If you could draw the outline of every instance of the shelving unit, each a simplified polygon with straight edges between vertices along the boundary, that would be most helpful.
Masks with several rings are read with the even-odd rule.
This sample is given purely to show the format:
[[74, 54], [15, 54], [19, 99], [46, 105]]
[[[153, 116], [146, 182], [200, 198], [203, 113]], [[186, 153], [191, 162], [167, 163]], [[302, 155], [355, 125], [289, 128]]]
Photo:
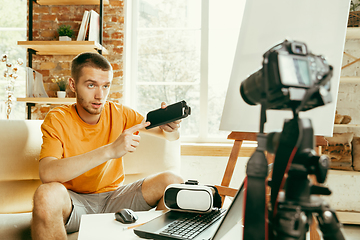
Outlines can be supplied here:
[[[350, 211], [346, 211], [336, 210], [337, 217], [338, 217], [341, 223], [346, 224], [355, 224], [360, 225], [360, 213], [358, 212]], [[356, 171], [335, 170], [329, 170], [328, 175], [328, 176], [337, 177], [336, 179], [343, 179], [356, 178], [354, 177], [359, 178], [360, 176], [360, 172]], [[333, 194], [340, 194], [335, 192], [334, 192]], [[332, 190], [331, 187], [330, 185], [330, 189]], [[352, 194], [356, 194], [358, 193], [354, 193]]]
[[[75, 0], [77, 1], [71, 0], [36, 0], [36, 4], [37, 3], [40, 5], [97, 5], [99, 4], [99, 0]], [[104, 0], [104, 5], [109, 5], [109, 0]]]
[[360, 39], [360, 29], [357, 27], [349, 27], [347, 28], [346, 39]]
[[[18, 41], [18, 45], [27, 48], [33, 49], [37, 55], [77, 55], [83, 52], [98, 52], [100, 49], [102, 52], [102, 54], [107, 55], [108, 51], [104, 47], [98, 43], [93, 41]], [[64, 53], [64, 48], [66, 52]]]
[[76, 98], [17, 98], [17, 101], [20, 102], [26, 102], [27, 112], [28, 119], [31, 119], [31, 107], [34, 106], [36, 105], [34, 104], [71, 104], [76, 102]]
[[341, 77], [340, 79], [340, 83], [360, 83], [360, 77]]
[[[108, 55], [108, 51], [102, 46], [103, 40], [103, 17], [104, 5], [109, 5], [109, 0], [29, 0], [29, 12], [28, 25], [29, 29], [28, 36], [28, 41], [18, 41], [18, 45], [28, 49], [28, 67], [32, 68], [32, 55], [77, 55], [83, 52], [97, 52], [100, 54]], [[33, 41], [32, 33], [33, 31], [33, 6], [34, 2], [40, 5], [100, 5], [100, 14], [99, 12], [100, 19], [99, 42], [91, 41]], [[75, 102], [75, 98], [18, 98], [17, 101], [26, 102], [28, 115], [28, 119], [31, 119], [31, 107], [38, 103], [61, 104], [70, 104]]]
[[17, 101], [21, 102], [25, 102], [38, 103], [43, 104], [47, 103], [52, 104], [70, 104], [75, 103], [76, 99], [77, 98], [57, 98], [51, 97], [53, 98], [17, 98]]
[[[341, 211], [337, 210], [336, 213], [341, 223], [346, 224], [356, 224], [360, 225], [360, 212], [348, 211]], [[344, 178], [349, 177], [360, 178], [360, 172], [356, 171], [336, 170], [329, 170], [328, 175], [333, 177], [337, 177], [339, 179], [346, 179]], [[360, 28], [356, 27], [347, 27], [346, 39], [360, 39]], [[353, 84], [360, 83], [360, 77], [353, 76], [351, 77], [340, 77], [340, 84], [348, 83]], [[351, 128], [359, 128], [360, 124], [334, 124], [334, 133], [336, 129], [339, 131], [342, 129]], [[357, 62], [360, 62], [360, 59], [349, 54], [344, 52], [344, 54], [354, 59], [352, 62], [343, 66], [342, 69], [343, 69]], [[331, 190], [331, 185], [330, 188]]]
[[334, 128], [352, 128], [356, 127], [354, 128], [360, 127], [360, 124], [334, 124]]
[[[108, 54], [108, 51], [102, 46], [103, 40], [103, 16], [104, 4], [109, 5], [109, 0], [44, 0], [29, 0], [29, 14], [28, 27], [29, 25], [28, 41], [19, 41], [18, 45], [22, 46], [28, 49], [28, 66], [32, 67], [32, 54], [43, 55], [76, 55], [84, 51], [97, 52], [101, 54]], [[33, 31], [33, 5], [34, 1], [41, 5], [100, 5], [100, 24], [99, 39], [99, 43], [92, 41], [33, 41], [32, 33]]]

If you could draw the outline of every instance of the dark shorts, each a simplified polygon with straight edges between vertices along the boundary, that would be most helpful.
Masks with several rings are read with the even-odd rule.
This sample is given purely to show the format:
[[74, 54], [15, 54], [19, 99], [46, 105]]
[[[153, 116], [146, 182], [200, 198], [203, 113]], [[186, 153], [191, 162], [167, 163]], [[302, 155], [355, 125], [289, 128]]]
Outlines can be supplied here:
[[65, 226], [67, 232], [69, 233], [78, 231], [79, 229], [81, 217], [84, 214], [109, 213], [114, 213], [123, 208], [127, 208], [136, 211], [143, 211], [150, 210], [152, 207], [147, 204], [143, 197], [141, 189], [144, 178], [133, 183], [119, 187], [118, 189], [114, 191], [96, 194], [81, 194], [68, 190], [70, 196], [72, 201], [73, 208], [68, 221]]

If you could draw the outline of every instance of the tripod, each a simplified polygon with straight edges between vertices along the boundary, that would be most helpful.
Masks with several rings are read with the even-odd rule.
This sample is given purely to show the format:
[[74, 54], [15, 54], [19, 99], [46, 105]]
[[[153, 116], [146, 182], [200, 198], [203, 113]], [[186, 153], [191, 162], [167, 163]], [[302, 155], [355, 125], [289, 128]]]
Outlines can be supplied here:
[[[246, 183], [247, 191], [246, 196], [244, 228], [244, 239], [259, 240], [267, 239], [274, 240], [304, 240], [311, 224], [313, 215], [317, 218], [324, 240], [344, 240], [343, 234], [340, 229], [340, 224], [334, 211], [319, 197], [313, 195], [331, 195], [329, 188], [312, 185], [308, 178], [308, 174], [314, 174], [319, 183], [324, 183], [329, 165], [329, 160], [327, 156], [317, 156], [314, 147], [314, 133], [310, 119], [300, 119], [298, 115], [300, 107], [292, 109], [294, 118], [285, 121], [282, 133], [271, 133], [267, 135], [263, 134], [264, 124], [266, 120], [266, 106], [262, 104], [261, 113], [261, 121], [260, 132], [257, 137], [258, 146], [255, 152], [248, 161]], [[271, 188], [271, 200], [267, 210], [265, 206], [265, 188], [267, 173], [267, 162], [264, 151], [275, 153], [275, 158], [272, 179], [268, 184]], [[288, 176], [285, 186], [284, 176], [287, 172]], [[278, 194], [283, 187], [285, 191]]]
[[[279, 137], [279, 145], [276, 152], [273, 175], [271, 183], [271, 205], [269, 209], [269, 239], [284, 240], [305, 240], [306, 234], [312, 221], [312, 216], [315, 215], [318, 221], [321, 232], [322, 231], [324, 240], [340, 240], [344, 239], [343, 235], [340, 229], [340, 224], [334, 211], [319, 197], [313, 195], [327, 195], [332, 194], [328, 188], [312, 185], [308, 177], [309, 174], [315, 174], [316, 178], [319, 183], [324, 183], [329, 165], [329, 160], [327, 156], [317, 156], [314, 150], [314, 137], [313, 130], [310, 119], [300, 119], [294, 110], [294, 118], [285, 122], [281, 136], [274, 134], [268, 136], [274, 139]], [[278, 194], [281, 187], [278, 183], [282, 181], [286, 169], [288, 169], [288, 176], [285, 188], [285, 193]]]

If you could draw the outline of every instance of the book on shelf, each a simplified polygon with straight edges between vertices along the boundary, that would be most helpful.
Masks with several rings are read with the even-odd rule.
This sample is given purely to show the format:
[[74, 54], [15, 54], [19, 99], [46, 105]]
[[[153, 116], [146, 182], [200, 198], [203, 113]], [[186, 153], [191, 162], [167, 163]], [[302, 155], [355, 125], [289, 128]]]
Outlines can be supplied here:
[[88, 30], [89, 22], [90, 12], [86, 10], [84, 13], [81, 24], [79, 30], [78, 36], [77, 37], [77, 41], [84, 41], [86, 36], [86, 34]]
[[93, 10], [90, 10], [89, 30], [89, 32], [88, 41], [94, 41], [99, 43], [100, 41], [99, 32], [100, 34], [100, 17], [98, 13]]
[[85, 41], [85, 40], [98, 42], [100, 41], [99, 37], [100, 29], [100, 17], [98, 13], [93, 10], [89, 10], [91, 11], [85, 11], [83, 17], [80, 27], [79, 32], [77, 37], [77, 41]]
[[31, 68], [27, 67], [26, 68], [26, 96], [29, 97], [48, 97], [43, 84], [43, 78], [42, 74], [38, 72]]

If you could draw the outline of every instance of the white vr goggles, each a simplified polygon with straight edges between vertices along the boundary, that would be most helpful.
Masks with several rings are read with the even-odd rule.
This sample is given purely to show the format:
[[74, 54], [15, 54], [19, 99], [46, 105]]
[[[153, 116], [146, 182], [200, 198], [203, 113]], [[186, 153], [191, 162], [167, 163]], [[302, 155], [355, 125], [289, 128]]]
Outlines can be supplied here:
[[220, 195], [218, 193], [217, 189], [213, 186], [198, 185], [198, 182], [195, 180], [190, 180], [183, 184], [172, 184], [167, 187], [164, 194], [164, 199], [165, 205], [168, 209], [180, 211], [195, 212], [209, 212], [215, 208], [220, 208], [222, 203]]

